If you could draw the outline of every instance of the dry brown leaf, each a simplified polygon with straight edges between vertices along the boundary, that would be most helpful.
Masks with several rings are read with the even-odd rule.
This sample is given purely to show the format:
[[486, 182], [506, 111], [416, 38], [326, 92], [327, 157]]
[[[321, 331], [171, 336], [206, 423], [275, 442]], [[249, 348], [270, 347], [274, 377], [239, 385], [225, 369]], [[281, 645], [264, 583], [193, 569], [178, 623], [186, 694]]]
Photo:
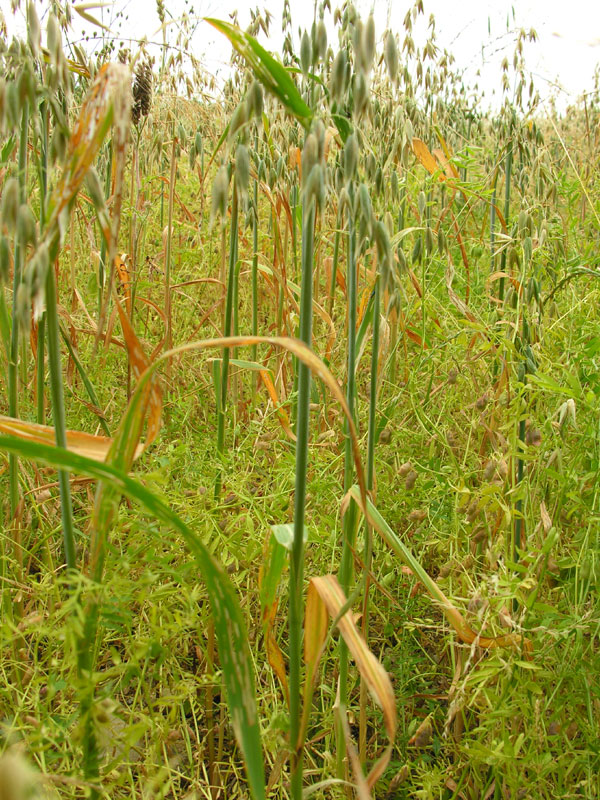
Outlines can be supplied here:
[[[414, 153], [419, 161], [431, 175], [439, 171], [438, 164], [426, 145], [422, 140], [415, 137], [412, 141], [412, 148]], [[440, 181], [445, 179], [445, 175], [441, 174], [439, 177]]]

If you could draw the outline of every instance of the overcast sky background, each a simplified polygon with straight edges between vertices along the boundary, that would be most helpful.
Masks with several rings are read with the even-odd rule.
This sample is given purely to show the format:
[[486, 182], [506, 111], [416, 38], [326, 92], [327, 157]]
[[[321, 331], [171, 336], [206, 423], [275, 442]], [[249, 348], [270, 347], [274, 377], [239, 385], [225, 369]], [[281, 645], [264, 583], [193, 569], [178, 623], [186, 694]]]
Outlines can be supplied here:
[[[525, 53], [526, 67], [533, 73], [536, 86], [544, 99], [553, 91], [557, 94], [559, 106], [563, 108], [584, 92], [592, 90], [594, 69], [600, 61], [600, 2], [594, 0], [530, 0], [424, 0], [424, 23], [415, 36], [417, 47], [425, 42], [425, 28], [430, 14], [434, 14], [436, 21], [437, 45], [454, 53], [457, 67], [465, 69], [470, 84], [477, 81], [486, 94], [486, 105], [493, 102], [493, 94], [500, 96], [501, 61], [506, 55], [511, 61], [518, 28], [535, 28], [539, 37], [537, 43], [527, 43]], [[89, 11], [112, 28], [117, 37], [161, 41], [155, 0], [118, 0], [109, 7]], [[213, 16], [227, 20], [231, 12], [237, 9], [242, 28], [250, 21], [249, 8], [256, 8], [257, 2], [220, 0], [165, 0], [165, 4], [174, 18], [192, 6], [196, 17]], [[192, 43], [194, 55], [202, 60], [208, 70], [215, 74], [225, 75], [230, 54], [230, 45], [206, 23], [200, 22]], [[364, 16], [374, 9], [379, 39], [388, 26], [404, 38], [403, 19], [413, 1], [403, 0], [355, 0], [356, 9]], [[273, 16], [270, 41], [261, 41], [270, 50], [279, 53], [282, 44], [281, 27], [282, 0], [271, 0], [263, 4]], [[311, 27], [313, 16], [313, 1], [291, 1], [294, 30]], [[11, 22], [10, 0], [0, 0], [0, 5], [12, 30], [22, 28], [18, 20]], [[83, 27], [90, 34], [93, 28], [89, 23], [81, 22], [75, 13], [77, 24], [74, 39]], [[44, 16], [47, 2], [37, 2], [40, 17]], [[332, 0], [332, 8], [342, 4]], [[121, 19], [116, 18], [119, 11], [123, 12]]]

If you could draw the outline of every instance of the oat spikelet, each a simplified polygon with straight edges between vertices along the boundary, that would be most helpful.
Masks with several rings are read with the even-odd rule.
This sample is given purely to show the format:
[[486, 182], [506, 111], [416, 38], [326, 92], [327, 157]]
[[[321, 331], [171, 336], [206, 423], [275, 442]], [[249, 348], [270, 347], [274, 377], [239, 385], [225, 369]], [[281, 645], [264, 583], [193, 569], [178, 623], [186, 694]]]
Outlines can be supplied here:
[[135, 74], [135, 79], [133, 87], [133, 97], [132, 120], [135, 125], [139, 124], [140, 118], [148, 115], [150, 109], [152, 96], [152, 68], [149, 61], [145, 61], [138, 65]]

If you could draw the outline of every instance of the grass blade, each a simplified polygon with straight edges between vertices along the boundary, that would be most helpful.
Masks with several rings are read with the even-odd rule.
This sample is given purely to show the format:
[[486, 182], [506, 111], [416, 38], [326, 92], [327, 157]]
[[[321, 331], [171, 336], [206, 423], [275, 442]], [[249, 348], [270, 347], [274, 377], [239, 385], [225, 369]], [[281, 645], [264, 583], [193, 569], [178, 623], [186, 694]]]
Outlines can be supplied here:
[[253, 71], [256, 78], [262, 83], [264, 87], [278, 98], [283, 105], [305, 128], [309, 127], [313, 117], [313, 113], [303, 99], [289, 73], [280, 62], [261, 46], [255, 38], [230, 23], [212, 18], [204, 18], [207, 22], [227, 37], [234, 48], [246, 61]]
[[219, 650], [233, 728], [245, 760], [249, 783], [253, 798], [260, 800], [265, 797], [265, 789], [262, 750], [255, 699], [253, 670], [245, 623], [233, 585], [202, 542], [178, 516], [156, 496], [134, 479], [109, 464], [100, 463], [61, 448], [21, 440], [14, 437], [0, 435], [0, 449], [16, 456], [42, 462], [62, 470], [89, 476], [112, 486], [120, 493], [139, 504], [144, 510], [179, 533], [194, 557], [205, 581], [215, 621]]
[[524, 648], [527, 652], [531, 652], [531, 641], [518, 634], [508, 634], [496, 637], [488, 637], [482, 636], [471, 629], [459, 611], [425, 570], [410, 550], [395, 533], [377, 510], [371, 501], [367, 499], [366, 506], [361, 498], [358, 487], [354, 485], [348, 493], [348, 497], [354, 500], [370, 523], [378, 532], [391, 549], [406, 563], [425, 588], [429, 594], [440, 606], [447, 619], [463, 642], [470, 644], [477, 641], [478, 646], [484, 648], [511, 647]]

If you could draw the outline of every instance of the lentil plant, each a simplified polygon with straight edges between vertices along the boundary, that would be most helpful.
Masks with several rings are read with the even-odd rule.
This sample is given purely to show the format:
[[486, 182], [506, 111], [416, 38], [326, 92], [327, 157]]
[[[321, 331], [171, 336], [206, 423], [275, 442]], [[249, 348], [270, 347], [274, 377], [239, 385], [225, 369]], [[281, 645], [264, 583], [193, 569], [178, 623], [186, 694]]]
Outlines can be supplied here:
[[[268, 50], [271, 15], [256, 8], [246, 31], [234, 20], [174, 18], [160, 0], [161, 58], [142, 44], [119, 51], [109, 35], [96, 53], [69, 43], [73, 10], [94, 25], [89, 5], [39, 8], [32, 0], [24, 8], [27, 40], [0, 36], [0, 352], [1, 593], [0, 792], [7, 796], [229, 798], [593, 798], [599, 796], [599, 467], [598, 292], [600, 90], [597, 84], [563, 115], [540, 101], [525, 62], [536, 31], [515, 31], [514, 59], [502, 65], [500, 106], [487, 112], [437, 43], [434, 17], [423, 26], [423, 1], [407, 8], [402, 31], [377, 31], [374, 15], [362, 20], [352, 3], [316, 3], [312, 29], [294, 33], [291, 4], [284, 0], [282, 58]], [[232, 44], [231, 72], [221, 88], [203, 72], [197, 54], [184, 61], [196, 25], [210, 26]]]

